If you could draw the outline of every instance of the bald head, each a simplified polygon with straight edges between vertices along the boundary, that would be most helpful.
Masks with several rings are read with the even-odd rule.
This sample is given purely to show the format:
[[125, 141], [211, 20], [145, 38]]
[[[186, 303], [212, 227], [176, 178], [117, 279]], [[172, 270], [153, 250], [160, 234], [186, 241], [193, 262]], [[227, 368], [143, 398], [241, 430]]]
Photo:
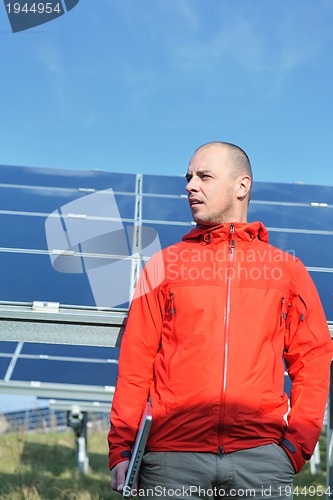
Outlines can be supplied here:
[[215, 225], [227, 222], [245, 222], [252, 183], [252, 171], [249, 159], [244, 151], [236, 145], [224, 142], [210, 142], [199, 147], [191, 158], [186, 176], [188, 182], [186, 189], [189, 195], [189, 201], [194, 219], [199, 225]]
[[225, 157], [224, 152], [227, 156], [229, 161], [227, 163], [230, 170], [230, 175], [234, 178], [240, 175], [246, 175], [250, 177], [252, 184], [253, 180], [253, 176], [251, 164], [248, 156], [243, 149], [238, 146], [231, 143], [219, 141], [215, 141], [204, 144], [196, 149], [194, 154], [201, 150], [203, 151], [210, 150], [218, 155], [222, 153], [223, 157]]

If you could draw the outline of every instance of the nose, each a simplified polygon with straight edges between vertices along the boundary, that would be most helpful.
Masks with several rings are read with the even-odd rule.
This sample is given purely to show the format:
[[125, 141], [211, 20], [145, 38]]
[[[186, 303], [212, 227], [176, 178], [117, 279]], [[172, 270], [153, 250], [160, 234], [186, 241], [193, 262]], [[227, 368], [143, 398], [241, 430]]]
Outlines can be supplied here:
[[189, 193], [193, 192], [197, 192], [199, 190], [198, 183], [196, 179], [196, 176], [192, 176], [190, 180], [188, 182], [186, 186], [186, 191]]

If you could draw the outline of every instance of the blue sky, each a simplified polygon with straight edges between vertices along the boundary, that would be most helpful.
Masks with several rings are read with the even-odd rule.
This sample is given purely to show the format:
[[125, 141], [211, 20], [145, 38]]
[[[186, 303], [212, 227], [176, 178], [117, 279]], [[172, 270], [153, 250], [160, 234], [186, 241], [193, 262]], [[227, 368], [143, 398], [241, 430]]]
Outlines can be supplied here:
[[[80, 0], [77, 6], [60, 18], [39, 27], [13, 34], [2, 1], [0, 5], [0, 113], [0, 164], [77, 169], [98, 169], [121, 172], [181, 175], [185, 173], [190, 156], [196, 147], [211, 140], [224, 140], [238, 144], [246, 150], [251, 159], [256, 180], [278, 182], [302, 182], [333, 186], [333, 165], [331, 148], [333, 136], [333, 4], [330, 0], [139, 0]], [[5, 410], [21, 407], [23, 398], [0, 396], [0, 407]]]
[[329, 0], [238, 0], [234, 2], [227, 0], [80, 0], [77, 6], [65, 15], [39, 27], [12, 34], [4, 5], [0, 4], [1, 119], [0, 132], [0, 164], [46, 167], [87, 169], [179, 175], [184, 173], [193, 150], [201, 144], [213, 140], [224, 140], [238, 144], [248, 152], [254, 168], [255, 179], [262, 181], [284, 182], [302, 181], [307, 183], [333, 185], [333, 175], [331, 145], [333, 134], [332, 108], [333, 52], [333, 3]]

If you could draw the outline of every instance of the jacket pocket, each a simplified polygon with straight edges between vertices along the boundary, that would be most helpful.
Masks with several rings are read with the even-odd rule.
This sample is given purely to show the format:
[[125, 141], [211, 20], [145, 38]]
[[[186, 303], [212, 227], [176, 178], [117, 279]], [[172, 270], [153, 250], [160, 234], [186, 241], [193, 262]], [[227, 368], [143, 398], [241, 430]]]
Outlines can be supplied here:
[[179, 345], [177, 337], [175, 336], [175, 332], [173, 332], [174, 344], [173, 349], [170, 354], [167, 364], [167, 380], [170, 381], [172, 380], [173, 371], [173, 367], [174, 359], [177, 354], [179, 351]]

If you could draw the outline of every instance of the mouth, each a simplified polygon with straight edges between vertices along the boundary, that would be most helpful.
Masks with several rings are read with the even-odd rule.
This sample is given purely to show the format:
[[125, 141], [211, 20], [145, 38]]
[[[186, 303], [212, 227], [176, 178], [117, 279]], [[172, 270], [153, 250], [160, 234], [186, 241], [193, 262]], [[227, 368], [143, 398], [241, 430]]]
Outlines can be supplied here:
[[204, 203], [199, 200], [195, 198], [189, 198], [189, 202], [190, 206], [191, 207], [202, 204], [202, 203]]

